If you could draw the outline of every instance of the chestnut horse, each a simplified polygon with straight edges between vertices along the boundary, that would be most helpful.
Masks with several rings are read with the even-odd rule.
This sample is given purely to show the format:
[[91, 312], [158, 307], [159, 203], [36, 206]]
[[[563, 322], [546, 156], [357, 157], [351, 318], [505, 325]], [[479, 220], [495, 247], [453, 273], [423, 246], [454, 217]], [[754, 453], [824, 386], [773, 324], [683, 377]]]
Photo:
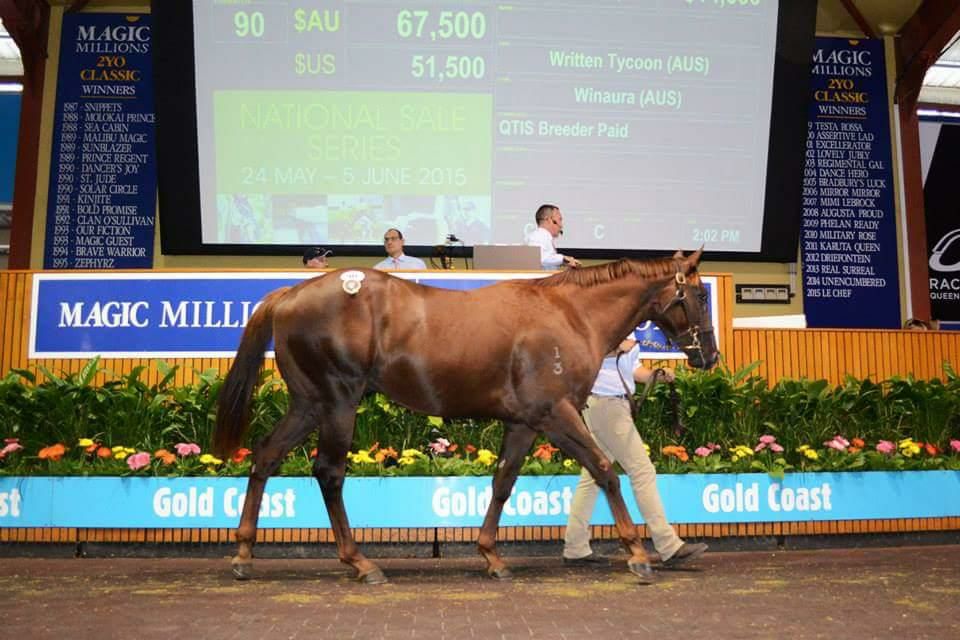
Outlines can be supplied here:
[[511, 573], [494, 548], [499, 520], [525, 456], [540, 432], [589, 471], [606, 494], [622, 542], [630, 553], [628, 568], [647, 583], [653, 576], [640, 539], [621, 496], [618, 477], [589, 434], [580, 415], [604, 356], [638, 325], [650, 319], [685, 350], [692, 367], [712, 368], [718, 357], [704, 289], [697, 273], [702, 250], [687, 256], [640, 261], [623, 259], [607, 264], [564, 272], [540, 279], [507, 281], [470, 291], [455, 291], [423, 286], [370, 269], [339, 270], [268, 294], [246, 326], [235, 360], [221, 389], [213, 449], [226, 456], [240, 445], [249, 420], [250, 400], [269, 339], [274, 337], [277, 366], [289, 389], [289, 411], [256, 447], [237, 537], [238, 552], [231, 562], [236, 578], [249, 579], [261, 500], [267, 479], [277, 470], [285, 455], [318, 428], [318, 453], [313, 467], [336, 539], [340, 561], [352, 567], [364, 583], [386, 582], [383, 572], [361, 553], [352, 537], [342, 496], [347, 454], [352, 443], [356, 409], [365, 392], [378, 391], [414, 411], [445, 417], [496, 418], [506, 425], [493, 484], [493, 495], [477, 541], [491, 577], [508, 579]]

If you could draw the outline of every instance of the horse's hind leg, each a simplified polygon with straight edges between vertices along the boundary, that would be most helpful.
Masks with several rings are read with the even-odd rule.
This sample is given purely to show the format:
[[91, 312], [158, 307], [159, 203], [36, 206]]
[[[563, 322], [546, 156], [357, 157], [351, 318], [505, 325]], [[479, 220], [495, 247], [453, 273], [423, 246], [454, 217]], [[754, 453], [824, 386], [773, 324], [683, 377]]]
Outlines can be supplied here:
[[478, 549], [488, 563], [487, 572], [492, 577], [500, 579], [509, 579], [512, 574], [495, 549], [498, 526], [503, 507], [510, 495], [522, 463], [536, 436], [536, 432], [525, 425], [517, 423], [507, 423], [505, 429], [498, 468], [493, 480], [493, 494], [478, 537]]
[[352, 567], [356, 572], [356, 577], [361, 581], [368, 584], [376, 584], [388, 582], [381, 569], [362, 554], [352, 535], [342, 496], [343, 485], [346, 468], [346, 456], [352, 441], [357, 403], [340, 402], [320, 427], [317, 456], [313, 468], [313, 474], [320, 486], [324, 501], [335, 537], [340, 561]]
[[573, 457], [592, 474], [599, 487], [603, 489], [607, 497], [621, 541], [631, 554], [628, 564], [630, 571], [639, 577], [644, 584], [652, 582], [654, 576], [635, 524], [630, 517], [620, 490], [620, 482], [611, 465], [591, 437], [579, 414], [572, 404], [567, 401], [557, 404], [552, 421], [544, 429], [547, 436], [568, 455]]
[[232, 567], [235, 578], [242, 580], [249, 579], [252, 573], [253, 546], [256, 540], [258, 517], [265, 485], [270, 476], [276, 472], [286, 454], [295, 446], [303, 442], [316, 423], [316, 416], [311, 409], [291, 399], [291, 404], [286, 415], [279, 421], [272, 432], [259, 443], [253, 456], [254, 462], [250, 474], [240, 522], [236, 535], [238, 546], [237, 554], [232, 560]]

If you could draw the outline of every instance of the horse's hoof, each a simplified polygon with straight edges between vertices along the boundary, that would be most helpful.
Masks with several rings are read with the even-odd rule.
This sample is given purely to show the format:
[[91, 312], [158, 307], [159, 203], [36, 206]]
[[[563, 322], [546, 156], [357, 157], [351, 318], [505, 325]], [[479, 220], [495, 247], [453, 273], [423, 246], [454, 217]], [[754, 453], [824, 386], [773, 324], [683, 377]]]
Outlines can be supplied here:
[[236, 580], [245, 581], [251, 579], [253, 573], [252, 568], [252, 563], [234, 563], [232, 566], [232, 572]]
[[491, 578], [504, 581], [513, 579], [513, 575], [508, 567], [505, 566], [498, 569], [489, 569], [488, 574]]
[[383, 584], [388, 583], [388, 579], [380, 568], [376, 568], [371, 571], [358, 577], [359, 582], [370, 585]]
[[628, 562], [628, 567], [631, 573], [632, 573], [639, 578], [639, 584], [651, 584], [655, 582], [655, 575], [649, 563], [647, 562]]

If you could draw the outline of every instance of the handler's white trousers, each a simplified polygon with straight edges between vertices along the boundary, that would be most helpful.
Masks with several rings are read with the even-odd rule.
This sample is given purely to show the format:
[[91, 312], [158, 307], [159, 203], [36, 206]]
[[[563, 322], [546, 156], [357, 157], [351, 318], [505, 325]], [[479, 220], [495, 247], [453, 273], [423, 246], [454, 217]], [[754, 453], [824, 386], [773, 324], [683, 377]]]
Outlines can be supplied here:
[[[627, 398], [590, 395], [583, 415], [587, 426], [599, 447], [609, 460], [618, 462], [629, 477], [637, 505], [650, 533], [655, 548], [663, 561], [673, 556], [683, 543], [667, 520], [656, 484], [656, 470], [648, 455], [631, 415]], [[565, 537], [563, 556], [573, 559], [591, 554], [589, 525], [599, 490], [598, 486], [588, 471], [584, 469], [581, 474], [572, 501]]]

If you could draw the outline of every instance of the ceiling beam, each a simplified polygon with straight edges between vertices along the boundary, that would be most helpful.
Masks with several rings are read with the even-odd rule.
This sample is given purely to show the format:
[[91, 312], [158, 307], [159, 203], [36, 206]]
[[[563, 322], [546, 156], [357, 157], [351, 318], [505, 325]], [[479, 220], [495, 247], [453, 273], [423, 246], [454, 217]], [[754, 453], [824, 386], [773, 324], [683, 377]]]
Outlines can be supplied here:
[[925, 109], [951, 113], [960, 113], [960, 104], [937, 103], [929, 102], [920, 102], [916, 105], [918, 109]]
[[36, 79], [40, 67], [45, 64], [47, 56], [46, 40], [50, 6], [46, 0], [0, 0], [0, 16], [8, 32], [19, 49], [24, 70], [24, 75], [27, 80]]
[[858, 25], [863, 34], [869, 38], [877, 38], [877, 35], [858, 8], [854, 5], [853, 0], [841, 0], [841, 4], [843, 5], [847, 12], [854, 20]]
[[960, 0], [925, 0], [898, 34], [898, 73], [894, 95], [894, 99], [902, 108], [913, 109], [916, 105], [926, 72], [938, 59], [942, 50], [960, 30]]

